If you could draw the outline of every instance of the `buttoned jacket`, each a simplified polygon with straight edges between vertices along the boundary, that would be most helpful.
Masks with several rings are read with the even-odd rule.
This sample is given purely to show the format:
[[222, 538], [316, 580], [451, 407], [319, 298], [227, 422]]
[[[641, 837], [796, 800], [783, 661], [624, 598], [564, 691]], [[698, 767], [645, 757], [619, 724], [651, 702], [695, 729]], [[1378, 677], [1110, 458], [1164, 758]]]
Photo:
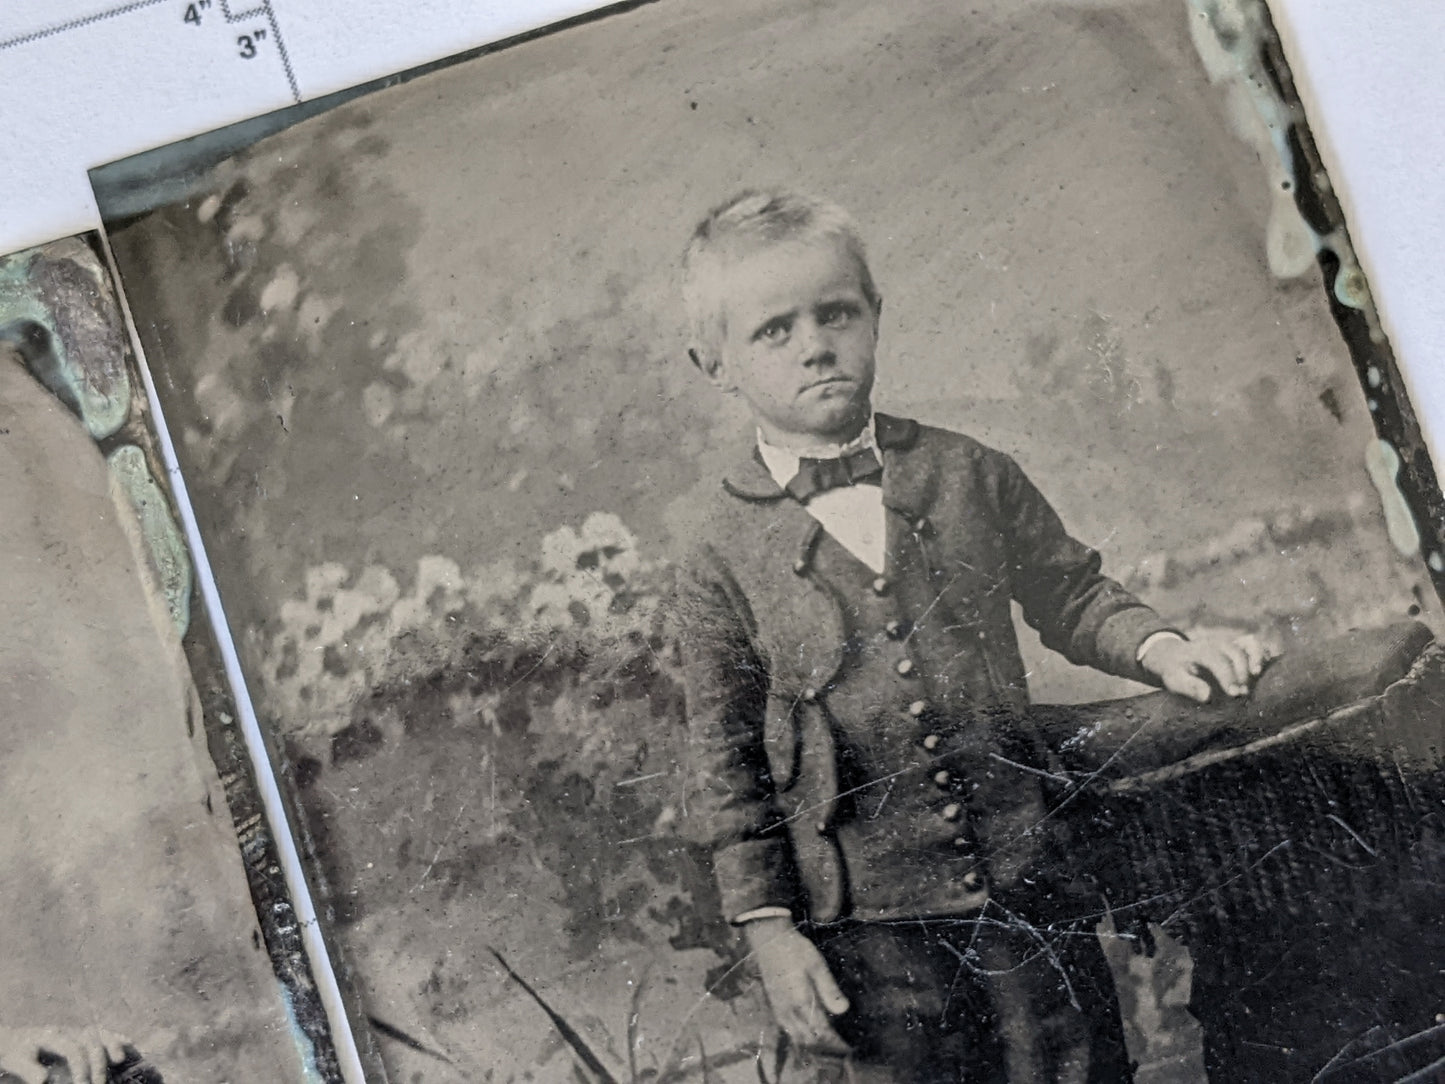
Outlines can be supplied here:
[[754, 449], [737, 463], [713, 498], [680, 579], [678, 610], [689, 735], [690, 782], [686, 822], [690, 835], [710, 846], [725, 914], [732, 918], [762, 907], [786, 907], [798, 918], [824, 923], [844, 916], [875, 920], [976, 911], [1001, 877], [1014, 876], [1031, 851], [1020, 841], [1045, 812], [1038, 772], [1014, 738], [989, 723], [1028, 703], [1027, 683], [1010, 611], [1014, 601], [1046, 645], [1078, 663], [1142, 680], [1135, 653], [1145, 638], [1169, 626], [1152, 610], [1100, 571], [1100, 556], [1068, 534], [1055, 512], [1010, 457], [961, 434], [880, 414], [875, 418], [886, 520], [885, 570], [878, 576], [835, 541], [771, 476]]

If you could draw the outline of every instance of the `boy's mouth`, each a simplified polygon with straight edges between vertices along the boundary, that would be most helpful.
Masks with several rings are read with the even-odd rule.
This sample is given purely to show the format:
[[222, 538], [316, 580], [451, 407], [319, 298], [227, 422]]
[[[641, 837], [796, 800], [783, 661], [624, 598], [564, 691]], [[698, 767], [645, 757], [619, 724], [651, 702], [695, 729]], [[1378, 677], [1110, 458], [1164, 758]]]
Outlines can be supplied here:
[[812, 382], [804, 386], [803, 391], [808, 391], [836, 384], [851, 384], [852, 380], [846, 376], [840, 375], [835, 375]]

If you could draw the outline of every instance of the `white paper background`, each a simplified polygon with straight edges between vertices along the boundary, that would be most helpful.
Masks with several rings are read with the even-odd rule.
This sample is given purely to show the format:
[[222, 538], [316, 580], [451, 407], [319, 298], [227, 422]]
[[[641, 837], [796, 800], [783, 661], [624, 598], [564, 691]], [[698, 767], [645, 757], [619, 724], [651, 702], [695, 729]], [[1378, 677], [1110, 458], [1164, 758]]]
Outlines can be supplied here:
[[1402, 0], [1375, 0], [1367, 4], [1343, 0], [1276, 0], [1271, 4], [1315, 136], [1346, 214], [1347, 224], [1428, 439], [1438, 471], [1445, 446], [1445, 368], [1441, 364], [1441, 347], [1445, 340], [1445, 266], [1439, 254], [1445, 249], [1445, 80], [1445, 4]]

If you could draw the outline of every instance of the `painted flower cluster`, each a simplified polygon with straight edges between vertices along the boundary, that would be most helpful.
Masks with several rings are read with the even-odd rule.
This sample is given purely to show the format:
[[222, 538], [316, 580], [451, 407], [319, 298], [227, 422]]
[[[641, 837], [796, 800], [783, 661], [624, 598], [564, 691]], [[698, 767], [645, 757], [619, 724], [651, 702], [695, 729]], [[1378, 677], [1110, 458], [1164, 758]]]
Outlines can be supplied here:
[[497, 636], [512, 644], [566, 646], [583, 639], [595, 647], [627, 640], [655, 626], [666, 570], [643, 558], [635, 536], [615, 513], [592, 512], [578, 526], [561, 525], [544, 536], [534, 559], [502, 560], [464, 571], [451, 557], [424, 555], [405, 576], [375, 563], [355, 570], [335, 561], [308, 568], [302, 597], [286, 600], [280, 607], [280, 626], [260, 651], [265, 684], [281, 730], [290, 733], [332, 734], [349, 723], [354, 705], [376, 688], [418, 670], [437, 671], [456, 661], [478, 637]]

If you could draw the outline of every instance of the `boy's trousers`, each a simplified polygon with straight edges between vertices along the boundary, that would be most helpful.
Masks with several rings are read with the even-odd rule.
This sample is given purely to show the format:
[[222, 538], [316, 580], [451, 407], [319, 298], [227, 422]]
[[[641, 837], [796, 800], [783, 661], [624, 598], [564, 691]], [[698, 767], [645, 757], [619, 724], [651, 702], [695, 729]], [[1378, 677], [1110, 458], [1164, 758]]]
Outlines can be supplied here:
[[847, 1059], [800, 1052], [782, 1081], [839, 1084], [1110, 1084], [1132, 1080], [1112, 978], [1091, 921], [1045, 928], [992, 902], [978, 916], [885, 923], [840, 922], [808, 930], [853, 1007], [833, 1023], [853, 1052]]

